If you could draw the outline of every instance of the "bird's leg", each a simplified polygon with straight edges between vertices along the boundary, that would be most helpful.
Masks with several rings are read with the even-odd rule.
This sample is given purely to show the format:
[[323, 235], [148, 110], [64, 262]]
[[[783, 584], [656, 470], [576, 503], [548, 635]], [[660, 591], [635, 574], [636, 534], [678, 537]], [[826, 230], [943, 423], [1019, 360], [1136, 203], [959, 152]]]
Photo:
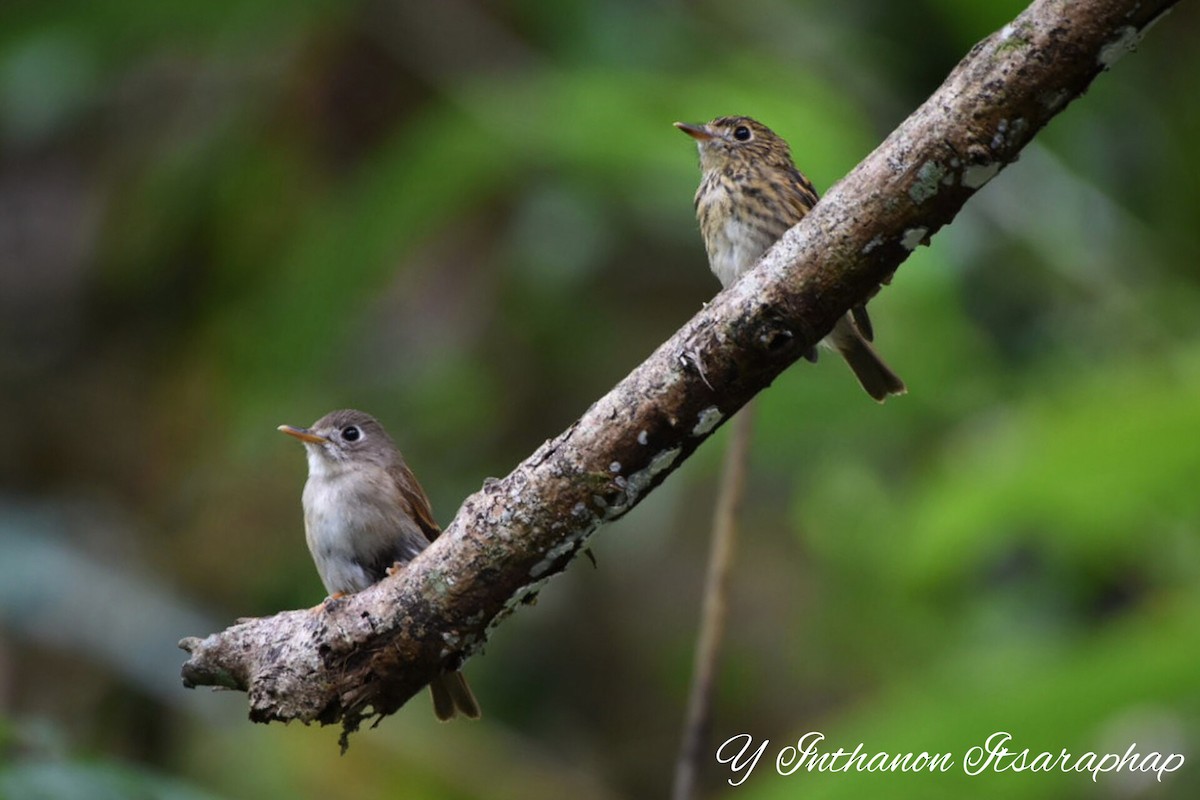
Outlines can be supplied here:
[[327, 611], [337, 604], [337, 602], [346, 597], [348, 593], [339, 591], [334, 593], [327, 597], [320, 603], [309, 610], [314, 613], [321, 611]]

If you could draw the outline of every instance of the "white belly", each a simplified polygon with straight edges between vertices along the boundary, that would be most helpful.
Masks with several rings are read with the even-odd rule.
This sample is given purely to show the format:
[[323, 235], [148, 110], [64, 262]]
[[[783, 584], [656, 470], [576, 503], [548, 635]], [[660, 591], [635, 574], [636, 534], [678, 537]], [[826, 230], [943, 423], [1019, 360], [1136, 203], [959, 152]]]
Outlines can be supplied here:
[[763, 254], [774, 242], [776, 238], [766, 235], [761, 229], [741, 221], [728, 211], [732, 200], [725, 191], [713, 191], [706, 194], [707, 200], [699, 210], [701, 218], [724, 219], [711, 236], [705, 236], [705, 243], [711, 269], [723, 286], [728, 287], [743, 273], [754, 265]]
[[754, 265], [773, 242], [762, 242], [760, 233], [751, 227], [731, 218], [723, 224], [718, 231], [713, 249], [709, 252], [710, 268], [724, 287], [728, 287], [743, 273]]

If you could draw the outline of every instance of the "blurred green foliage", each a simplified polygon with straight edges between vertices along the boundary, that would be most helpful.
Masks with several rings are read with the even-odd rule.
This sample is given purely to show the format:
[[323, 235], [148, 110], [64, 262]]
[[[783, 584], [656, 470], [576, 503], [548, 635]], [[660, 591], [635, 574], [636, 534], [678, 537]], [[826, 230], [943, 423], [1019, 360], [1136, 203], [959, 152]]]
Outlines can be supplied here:
[[[578, 563], [500, 630], [467, 669], [486, 712], [481, 724], [437, 726], [422, 697], [337, 757], [333, 731], [246, 724], [244, 696], [186, 692], [177, 684], [175, 639], [215, 631], [237, 617], [314, 604], [322, 594], [301, 538], [302, 456], [272, 429], [348, 404], [376, 413], [395, 434], [445, 522], [486, 476], [503, 474], [623, 376], [715, 292], [692, 214], [696, 153], [670, 122], [748, 112], [774, 127], [819, 188], [833, 184], [932, 91], [972, 44], [1019, 13], [1023, 2], [560, 2], [37, 2], [16, 0], [0, 8], [0, 477], [0, 797], [382, 797], [599, 798], [664, 796], [678, 740], [707, 545], [709, 505], [723, 433], [634, 512], [593, 540], [599, 568]], [[746, 731], [778, 748], [815, 729], [834, 747], [962, 753], [1003, 729], [1019, 748], [1124, 751], [1129, 744], [1187, 754], [1187, 766], [1160, 784], [1084, 775], [775, 775], [766, 763], [736, 791], [714, 760], [704, 778], [711, 794], [747, 797], [1195, 797], [1200, 724], [1200, 327], [1197, 323], [1200, 189], [1197, 10], [1183, 3], [901, 270], [872, 306], [880, 347], [912, 392], [876, 408], [834, 358], [789, 370], [762, 398], [713, 741]]]

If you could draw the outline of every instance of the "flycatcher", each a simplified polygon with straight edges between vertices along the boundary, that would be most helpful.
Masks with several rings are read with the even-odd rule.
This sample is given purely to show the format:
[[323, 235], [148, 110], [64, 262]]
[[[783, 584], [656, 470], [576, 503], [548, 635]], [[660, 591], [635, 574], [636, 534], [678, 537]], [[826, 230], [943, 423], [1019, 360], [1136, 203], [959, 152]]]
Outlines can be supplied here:
[[[693, 200], [711, 268], [725, 288], [749, 268], [790, 228], [801, 220], [819, 199], [811, 182], [795, 167], [787, 142], [758, 121], [745, 116], [719, 117], [706, 124], [675, 123], [676, 127], [697, 141], [703, 178]], [[868, 395], [881, 403], [890, 395], [906, 393], [905, 384], [883, 361], [870, 344], [874, 334], [865, 306], [857, 306], [841, 319], [822, 343], [841, 354]], [[815, 362], [815, 350], [806, 355]]]
[[[362, 411], [340, 410], [327, 414], [308, 428], [279, 425], [279, 430], [302, 441], [307, 452], [309, 475], [302, 494], [307, 544], [325, 588], [333, 599], [363, 590], [416, 557], [441, 532], [432, 515], [429, 500], [381, 423]], [[452, 719], [459, 712], [470, 718], [479, 718], [480, 709], [462, 673], [455, 671], [443, 673], [430, 683], [435, 713], [441, 721]]]

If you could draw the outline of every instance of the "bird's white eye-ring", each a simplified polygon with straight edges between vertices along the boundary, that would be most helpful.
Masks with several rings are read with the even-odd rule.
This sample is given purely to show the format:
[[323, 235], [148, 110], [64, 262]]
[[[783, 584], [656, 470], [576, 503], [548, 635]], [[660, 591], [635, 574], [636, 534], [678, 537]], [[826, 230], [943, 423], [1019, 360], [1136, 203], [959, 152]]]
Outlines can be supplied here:
[[358, 441], [361, 437], [361, 431], [356, 425], [348, 425], [341, 430], [341, 436], [344, 441], [351, 442]]
[[751, 131], [746, 125], [739, 125], [734, 131], [734, 138], [740, 141], [748, 141], [751, 137]]

